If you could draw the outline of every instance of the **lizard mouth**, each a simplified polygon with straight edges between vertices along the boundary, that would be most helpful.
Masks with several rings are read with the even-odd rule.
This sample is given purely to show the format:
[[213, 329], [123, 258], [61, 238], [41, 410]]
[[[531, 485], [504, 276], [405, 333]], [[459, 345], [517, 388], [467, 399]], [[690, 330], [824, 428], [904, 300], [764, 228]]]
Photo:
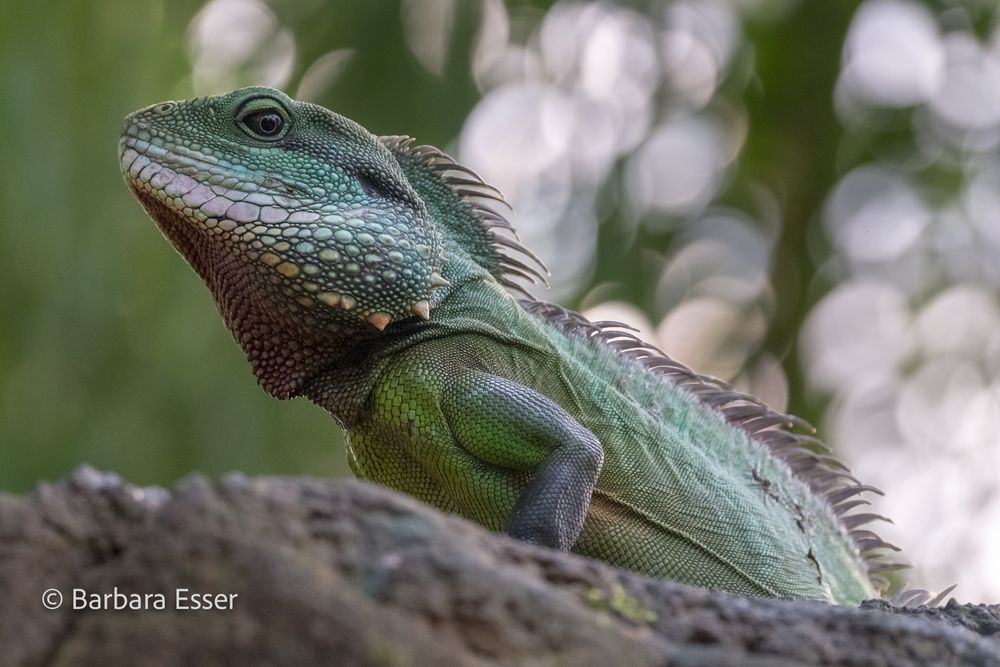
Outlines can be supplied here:
[[163, 146], [164, 142], [143, 125], [127, 120], [118, 147], [120, 168], [127, 184], [171, 241], [178, 245], [173, 230], [186, 225], [212, 236], [230, 236], [235, 240], [253, 228], [288, 219], [287, 208], [306, 208], [311, 197], [304, 202], [294, 196], [306, 189], [285, 179], [274, 179], [181, 145]]
[[[152, 197], [181, 212], [187, 210], [189, 217], [207, 219], [209, 213], [219, 207], [209, 207], [209, 211], [200, 216], [205, 205], [218, 198], [228, 201], [230, 205], [246, 197], [249, 192], [240, 187], [249, 179], [234, 174], [234, 170], [224, 168], [205, 159], [188, 154], [181, 148], [168, 149], [160, 145], [131, 134], [123, 134], [119, 142], [119, 160], [122, 173], [129, 186], [137, 196], [144, 198]], [[218, 214], [226, 212], [219, 209]]]
[[224, 197], [233, 202], [241, 201], [256, 193], [261, 202], [272, 202], [287, 207], [303, 207], [302, 195], [306, 202], [315, 196], [306, 186], [288, 178], [260, 174], [182, 145], [165, 146], [163, 140], [151, 132], [146, 125], [127, 119], [118, 146], [119, 161], [121, 172], [130, 185], [146, 183], [156, 188], [162, 188], [173, 197], [180, 197], [185, 205], [196, 208], [216, 197]]

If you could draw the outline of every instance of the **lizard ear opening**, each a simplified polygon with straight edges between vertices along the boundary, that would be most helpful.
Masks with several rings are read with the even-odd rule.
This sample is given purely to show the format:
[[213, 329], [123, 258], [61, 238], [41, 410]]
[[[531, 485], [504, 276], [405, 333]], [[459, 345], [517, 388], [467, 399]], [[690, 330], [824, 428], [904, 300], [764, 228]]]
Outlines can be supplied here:
[[385, 194], [377, 184], [373, 178], [366, 174], [362, 173], [358, 173], [357, 176], [358, 181], [363, 191], [370, 197], [386, 198]]

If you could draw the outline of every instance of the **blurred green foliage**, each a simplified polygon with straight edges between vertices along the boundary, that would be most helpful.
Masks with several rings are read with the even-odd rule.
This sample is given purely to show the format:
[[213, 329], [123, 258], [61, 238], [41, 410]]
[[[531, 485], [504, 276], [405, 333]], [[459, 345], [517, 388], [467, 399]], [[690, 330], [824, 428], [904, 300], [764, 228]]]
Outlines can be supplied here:
[[[6, 267], [0, 287], [0, 490], [24, 490], [42, 479], [55, 479], [83, 462], [117, 471], [136, 483], [167, 483], [189, 471], [348, 475], [340, 432], [329, 416], [302, 400], [280, 405], [259, 390], [240, 351], [232, 342], [199, 279], [167, 245], [122, 184], [114, 152], [121, 119], [128, 111], [160, 100], [192, 96], [186, 34], [199, 2], [16, 3], [5, 5], [0, 26], [0, 116], [7, 119], [0, 162], [0, 265]], [[442, 143], [454, 136], [477, 95], [457, 56], [443, 78], [431, 77], [416, 64], [405, 48], [397, 3], [289, 3], [275, 5], [275, 12], [295, 33], [300, 67], [332, 47], [356, 47], [357, 57], [326, 103], [377, 131], [414, 134]], [[469, 52], [459, 37], [454, 53]]]
[[[0, 490], [24, 490], [84, 463], [117, 471], [138, 484], [165, 484], [190, 471], [347, 475], [340, 431], [325, 413], [301, 400], [282, 405], [260, 392], [238, 348], [233, 344], [200, 280], [166, 244], [122, 184], [114, 155], [120, 120], [128, 111], [165, 99], [192, 96], [187, 27], [201, 4], [191, 1], [7, 3], [0, 26], [0, 114], [4, 127], [0, 165], [0, 390]], [[781, 186], [784, 226], [774, 264], [777, 312], [766, 346], [788, 364], [793, 409], [813, 417], [816, 408], [801, 403], [801, 383], [791, 350], [805, 313], [823, 289], [813, 283], [805, 229], [831, 185], [839, 129], [829, 101], [843, 39], [855, 3], [803, 2], [780, 20], [745, 26], [754, 49], [756, 77], [749, 94], [750, 132], [740, 167]], [[320, 102], [380, 133], [405, 133], [442, 146], [455, 138], [479, 96], [468, 63], [480, 9], [478, 3], [460, 3], [442, 76], [429, 75], [406, 49], [398, 2], [275, 2], [271, 9], [296, 38], [296, 56], [290, 91], [309, 63], [334, 48], [353, 48], [356, 56]], [[639, 269], [622, 276], [622, 266], [640, 266], [643, 247], [664, 245], [664, 235], [644, 232], [637, 239], [609, 223], [602, 226], [596, 270], [577, 296], [608, 280], [624, 281], [631, 299], [648, 311], [656, 275]], [[551, 3], [537, 2], [539, 13]]]

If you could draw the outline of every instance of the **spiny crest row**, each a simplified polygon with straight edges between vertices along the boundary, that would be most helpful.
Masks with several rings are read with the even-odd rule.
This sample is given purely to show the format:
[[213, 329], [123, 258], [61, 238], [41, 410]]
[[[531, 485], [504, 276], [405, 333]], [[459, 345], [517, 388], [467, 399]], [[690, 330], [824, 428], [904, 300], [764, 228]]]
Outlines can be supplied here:
[[406, 136], [387, 136], [379, 138], [386, 147], [395, 152], [407, 155], [418, 160], [439, 177], [457, 195], [472, 217], [480, 225], [486, 236], [499, 268], [499, 274], [495, 276], [502, 285], [525, 296], [530, 296], [517, 280], [524, 280], [531, 284], [547, 284], [548, 269], [538, 257], [521, 243], [517, 230], [504, 215], [483, 201], [488, 200], [499, 203], [502, 207], [511, 208], [498, 189], [488, 184], [476, 173], [436, 147], [428, 145], [413, 146], [414, 138]]
[[[659, 349], [634, 335], [635, 329], [623, 323], [612, 321], [591, 322], [581, 315], [557, 305], [533, 300], [520, 302], [528, 312], [554, 325], [566, 334], [579, 335], [614, 350], [649, 371], [692, 393], [703, 403], [720, 412], [725, 420], [768, 448], [777, 457], [786, 463], [795, 475], [806, 483], [813, 492], [827, 501], [847, 531], [865, 562], [873, 585], [883, 591], [890, 586], [884, 573], [909, 566], [886, 561], [886, 550], [899, 551], [898, 547], [886, 542], [873, 532], [860, 527], [872, 521], [889, 519], [873, 513], [850, 513], [853, 509], [871, 503], [854, 497], [866, 492], [882, 495], [880, 489], [860, 483], [820, 440], [800, 430], [815, 431], [808, 423], [797, 417], [777, 412], [755, 397], [738, 391], [719, 379], [697, 374], [682, 364], [670, 358]], [[920, 591], [906, 591], [910, 604], [927, 599], [919, 596]]]

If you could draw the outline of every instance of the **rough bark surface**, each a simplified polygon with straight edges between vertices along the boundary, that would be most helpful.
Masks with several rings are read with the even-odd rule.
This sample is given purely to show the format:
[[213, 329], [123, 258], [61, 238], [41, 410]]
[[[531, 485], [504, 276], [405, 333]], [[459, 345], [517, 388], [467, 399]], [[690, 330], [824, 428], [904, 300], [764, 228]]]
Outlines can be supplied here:
[[[750, 599], [636, 576], [586, 559], [535, 548], [486, 531], [381, 488], [353, 481], [229, 476], [217, 482], [194, 475], [170, 490], [137, 488], [91, 469], [81, 469], [68, 479], [23, 496], [0, 496], [0, 665], [255, 665], [707, 665], [1000, 665], [1000, 605], [952, 605], [934, 610], [896, 610], [874, 602], [858, 610], [802, 601]], [[165, 610], [73, 610], [73, 588], [103, 594], [163, 594]], [[198, 592], [237, 593], [232, 611], [176, 610], [177, 588]], [[64, 594], [62, 607], [50, 611], [42, 605], [43, 592], [51, 587]]]

